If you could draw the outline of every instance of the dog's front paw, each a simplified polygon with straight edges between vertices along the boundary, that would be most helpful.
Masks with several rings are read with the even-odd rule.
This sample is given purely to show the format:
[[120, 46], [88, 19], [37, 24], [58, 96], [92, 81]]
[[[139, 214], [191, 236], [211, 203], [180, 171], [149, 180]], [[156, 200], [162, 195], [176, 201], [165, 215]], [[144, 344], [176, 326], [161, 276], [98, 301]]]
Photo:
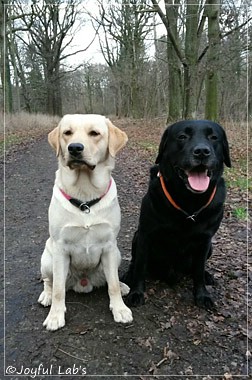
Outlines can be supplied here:
[[129, 294], [130, 290], [129, 286], [124, 283], [120, 281], [119, 283], [120, 287], [120, 289], [122, 296], [125, 296]]
[[43, 293], [41, 293], [39, 298], [38, 299], [38, 303], [42, 304], [45, 307], [50, 306], [52, 301], [52, 294], [48, 292], [44, 291], [41, 292]]
[[145, 303], [144, 294], [142, 291], [136, 290], [132, 290], [134, 291], [130, 291], [130, 292], [125, 299], [125, 301], [128, 306], [135, 307], [142, 305]]
[[60, 328], [64, 327], [65, 323], [65, 310], [53, 310], [51, 309], [48, 315], [43, 324], [44, 328], [45, 326], [47, 330], [52, 331], [58, 330]]
[[115, 322], [122, 323], [127, 323], [132, 322], [133, 318], [131, 310], [123, 303], [122, 305], [118, 306], [114, 306], [110, 305], [110, 308], [112, 312], [114, 319]]
[[203, 308], [207, 310], [211, 310], [215, 308], [215, 305], [206, 289], [203, 292], [202, 290], [195, 293], [195, 303], [198, 307]]

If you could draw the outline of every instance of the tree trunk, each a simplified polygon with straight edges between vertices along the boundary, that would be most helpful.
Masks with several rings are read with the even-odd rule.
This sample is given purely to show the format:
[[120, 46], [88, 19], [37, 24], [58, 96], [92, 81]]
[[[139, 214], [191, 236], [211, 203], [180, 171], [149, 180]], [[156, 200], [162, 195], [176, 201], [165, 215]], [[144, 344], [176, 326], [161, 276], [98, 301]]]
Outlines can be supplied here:
[[90, 67], [87, 67], [86, 82], [87, 94], [88, 105], [87, 109], [87, 113], [93, 113], [93, 102], [92, 89], [91, 72]]
[[3, 79], [3, 90], [5, 97], [5, 112], [10, 113], [12, 113], [13, 109], [13, 96], [12, 91], [11, 76], [10, 72], [9, 55], [9, 51], [8, 40], [6, 37], [6, 43], [4, 55], [4, 59], [5, 65]]
[[198, 12], [199, 10], [198, 1], [194, 0], [187, 0], [186, 23], [185, 50], [186, 63], [184, 66], [184, 98], [183, 117], [187, 119], [196, 117], [197, 95], [197, 84], [198, 86], [197, 73], [198, 43], [197, 28], [198, 30]]
[[205, 115], [205, 119], [216, 121], [218, 118], [218, 77], [219, 55], [220, 38], [219, 21], [219, 15], [220, 5], [213, 0], [209, 0], [209, 4], [207, 9], [208, 17], [208, 36], [209, 44], [207, 65], [206, 86], [206, 92]]
[[55, 70], [55, 69], [51, 67], [50, 63], [48, 63], [46, 68], [45, 73], [46, 95], [47, 93], [47, 112], [51, 115], [55, 115], [62, 116], [62, 109], [61, 88], [60, 83], [59, 70]]
[[54, 115], [62, 116], [62, 102], [61, 83], [61, 79], [59, 69], [60, 62], [57, 69], [56, 67], [55, 78], [54, 76], [55, 90], [54, 97], [55, 97]]
[[[169, 37], [169, 33], [167, 33], [167, 54], [169, 77], [169, 95], [168, 114], [167, 121], [176, 120], [182, 117], [182, 94], [181, 77], [180, 62], [178, 58], [172, 42]], [[171, 5], [174, 3], [170, 0], [169, 0], [170, 4], [166, 3], [166, 17], [169, 18], [170, 29], [173, 35], [176, 40], [179, 38], [177, 25], [178, 19], [178, 9], [179, 1], [176, 1], [176, 5]]]
[[249, 62], [251, 62], [250, 66], [249, 64], [248, 82], [248, 111], [247, 109], [248, 113], [247, 117], [251, 122], [252, 120], [252, 53], [250, 50], [249, 57]]
[[3, 107], [5, 112], [13, 112], [13, 105], [12, 88], [10, 71], [9, 56], [9, 43], [7, 31], [8, 23], [7, 5], [5, 5], [9, 3], [6, 1], [1, 1], [0, 6], [0, 29], [1, 27], [0, 34], [0, 59], [1, 79], [3, 91], [4, 104]]

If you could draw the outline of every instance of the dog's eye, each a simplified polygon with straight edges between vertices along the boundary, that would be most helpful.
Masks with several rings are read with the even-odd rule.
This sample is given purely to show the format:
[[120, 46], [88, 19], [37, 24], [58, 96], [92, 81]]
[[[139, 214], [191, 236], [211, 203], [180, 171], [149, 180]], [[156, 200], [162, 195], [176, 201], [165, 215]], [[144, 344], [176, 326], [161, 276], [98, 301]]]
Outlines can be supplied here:
[[100, 135], [100, 133], [96, 131], [92, 130], [94, 131], [90, 131], [89, 134], [90, 136], [95, 137], [99, 135]]
[[213, 134], [209, 136], [209, 139], [213, 141], [215, 141], [219, 138], [215, 135]]
[[71, 130], [67, 130], [62, 133], [67, 136], [68, 136], [72, 135], [72, 131]]
[[182, 133], [178, 135], [177, 138], [178, 140], [182, 141], [187, 139], [188, 137], [186, 134]]

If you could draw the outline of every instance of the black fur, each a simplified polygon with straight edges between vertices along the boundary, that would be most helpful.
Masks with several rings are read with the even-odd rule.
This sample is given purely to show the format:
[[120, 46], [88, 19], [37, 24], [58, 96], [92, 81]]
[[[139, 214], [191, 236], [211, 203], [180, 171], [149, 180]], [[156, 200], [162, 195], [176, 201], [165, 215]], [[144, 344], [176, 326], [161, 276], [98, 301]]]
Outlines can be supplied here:
[[[213, 283], [213, 278], [205, 269], [205, 265], [212, 252], [211, 239], [218, 229], [223, 216], [223, 206], [225, 198], [225, 184], [222, 176], [224, 163], [231, 168], [228, 143], [225, 132], [219, 124], [207, 120], [190, 121], [179, 121], [167, 128], [162, 137], [155, 166], [151, 168], [148, 192], [144, 197], [142, 201], [139, 225], [132, 242], [132, 260], [128, 271], [122, 279], [132, 288], [126, 299], [127, 304], [131, 306], [137, 306], [144, 303], [145, 280], [147, 274], [154, 278], [166, 281], [170, 285], [176, 284], [183, 275], [191, 275], [193, 279], [195, 304], [206, 309], [212, 308], [214, 304], [205, 286]], [[158, 172], [162, 174], [167, 189], [172, 197], [179, 206], [190, 215], [198, 210], [208, 202], [215, 186], [218, 188], [211, 203], [196, 216], [194, 221], [190, 219], [181, 211], [176, 209], [167, 199], [162, 189]], [[200, 171], [207, 172], [210, 179], [208, 187], [203, 191], [196, 191], [190, 187], [187, 175], [191, 171]]]

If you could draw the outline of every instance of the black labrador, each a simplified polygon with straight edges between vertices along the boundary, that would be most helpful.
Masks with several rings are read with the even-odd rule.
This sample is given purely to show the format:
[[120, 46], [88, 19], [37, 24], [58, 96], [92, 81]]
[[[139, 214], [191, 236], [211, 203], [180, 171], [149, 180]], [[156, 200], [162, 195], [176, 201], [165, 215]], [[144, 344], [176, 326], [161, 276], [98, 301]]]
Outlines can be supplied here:
[[195, 304], [209, 310], [215, 306], [205, 286], [214, 283], [213, 278], [205, 269], [206, 262], [212, 252], [211, 239], [218, 229], [223, 216], [223, 207], [226, 193], [224, 180], [222, 176], [224, 163], [227, 167], [231, 167], [228, 143], [224, 129], [218, 124], [207, 120], [188, 121], [178, 121], [166, 129], [161, 140], [155, 166], [151, 168], [148, 192], [144, 197], [142, 201], [139, 225], [132, 242], [132, 258], [128, 272], [123, 277], [123, 281], [129, 285], [131, 290], [126, 299], [127, 304], [131, 306], [137, 306], [144, 303], [145, 280], [147, 274], [153, 278], [165, 281], [171, 285], [176, 284], [183, 275], [191, 275], [193, 279]]

